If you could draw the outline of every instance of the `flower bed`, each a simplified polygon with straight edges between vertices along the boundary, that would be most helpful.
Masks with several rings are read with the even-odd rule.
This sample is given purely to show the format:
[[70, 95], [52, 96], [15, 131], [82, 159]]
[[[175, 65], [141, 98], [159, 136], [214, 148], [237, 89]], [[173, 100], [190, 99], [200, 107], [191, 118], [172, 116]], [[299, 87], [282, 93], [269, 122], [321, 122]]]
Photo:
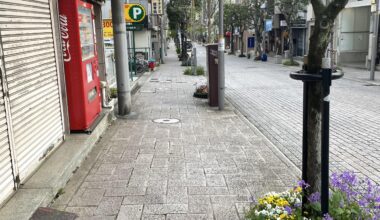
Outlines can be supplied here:
[[282, 193], [269, 193], [259, 199], [257, 203], [254, 203], [249, 211], [246, 215], [246, 219], [257, 220], [265, 220], [292, 219], [296, 220], [301, 219], [321, 219], [328, 220], [333, 219], [342, 220], [365, 219], [374, 220], [380, 220], [380, 187], [372, 182], [368, 179], [362, 180], [357, 177], [354, 173], [348, 172], [344, 172], [340, 174], [335, 173], [331, 175], [330, 185], [329, 208], [329, 214], [321, 217], [321, 211], [320, 196], [319, 192], [314, 192], [309, 195], [305, 204], [304, 210], [302, 213], [302, 202], [303, 192], [310, 186], [303, 181], [300, 181], [297, 187]]

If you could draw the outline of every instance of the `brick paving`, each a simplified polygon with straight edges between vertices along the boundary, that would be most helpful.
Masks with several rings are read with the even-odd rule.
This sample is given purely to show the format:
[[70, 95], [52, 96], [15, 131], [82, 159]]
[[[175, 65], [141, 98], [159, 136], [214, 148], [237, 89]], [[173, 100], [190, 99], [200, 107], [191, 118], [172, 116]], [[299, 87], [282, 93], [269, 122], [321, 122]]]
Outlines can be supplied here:
[[[302, 150], [302, 83], [289, 78], [289, 72], [300, 68], [287, 67], [269, 62], [265, 63], [226, 55], [226, 97], [288, 158], [298, 167], [301, 168]], [[331, 171], [338, 171], [350, 170], [367, 177], [380, 184], [380, 87], [377, 80], [372, 84], [366, 80], [369, 75], [368, 71], [346, 68], [347, 77], [333, 82], [331, 97], [330, 145]], [[200, 53], [199, 60], [206, 53], [199, 48]]]
[[[242, 219], [252, 197], [257, 197], [269, 191], [281, 191], [294, 185], [299, 174], [294, 166], [279, 152], [275, 149], [267, 139], [228, 103], [224, 112], [208, 107], [206, 100], [193, 98], [194, 85], [201, 77], [184, 76], [172, 49], [165, 63], [139, 91], [134, 97], [133, 110], [136, 114], [126, 120], [118, 119], [110, 128], [65, 188], [65, 192], [51, 206], [55, 208], [78, 214], [81, 219], [164, 219], [168, 220], [181, 219], [204, 219], [225, 220]], [[151, 121], [158, 118], [172, 118], [181, 119], [179, 124], [158, 124]]]

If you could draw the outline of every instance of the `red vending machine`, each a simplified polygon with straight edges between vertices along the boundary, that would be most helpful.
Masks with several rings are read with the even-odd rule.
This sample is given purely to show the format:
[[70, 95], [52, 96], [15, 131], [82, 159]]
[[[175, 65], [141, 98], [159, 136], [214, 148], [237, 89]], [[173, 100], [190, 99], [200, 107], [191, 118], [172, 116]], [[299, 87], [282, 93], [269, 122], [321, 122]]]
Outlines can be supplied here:
[[96, 48], [95, 26], [93, 4], [78, 0], [59, 0], [60, 25], [65, 72], [65, 76], [67, 92], [70, 123], [70, 129], [73, 131], [89, 131], [101, 112], [101, 104], [100, 83], [98, 69], [98, 58]]

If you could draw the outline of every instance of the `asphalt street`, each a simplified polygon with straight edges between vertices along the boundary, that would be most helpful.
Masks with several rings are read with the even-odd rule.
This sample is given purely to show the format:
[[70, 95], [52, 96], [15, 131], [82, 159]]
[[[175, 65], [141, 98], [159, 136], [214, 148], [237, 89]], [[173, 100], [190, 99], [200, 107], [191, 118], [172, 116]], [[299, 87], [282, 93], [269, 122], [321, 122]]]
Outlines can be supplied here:
[[[226, 85], [226, 98], [253, 124], [288, 158], [298, 167], [301, 168], [302, 150], [302, 83], [291, 79], [289, 75], [290, 71], [298, 70], [299, 68], [289, 67], [269, 62], [259, 62], [226, 54], [225, 59]], [[332, 172], [338, 171], [351, 170], [378, 183], [380, 183], [380, 97], [380, 87], [375, 84], [370, 84], [366, 81], [354, 80], [344, 78], [333, 82], [331, 90], [330, 151], [330, 167]], [[205, 66], [206, 56], [205, 47], [198, 46], [198, 63]]]

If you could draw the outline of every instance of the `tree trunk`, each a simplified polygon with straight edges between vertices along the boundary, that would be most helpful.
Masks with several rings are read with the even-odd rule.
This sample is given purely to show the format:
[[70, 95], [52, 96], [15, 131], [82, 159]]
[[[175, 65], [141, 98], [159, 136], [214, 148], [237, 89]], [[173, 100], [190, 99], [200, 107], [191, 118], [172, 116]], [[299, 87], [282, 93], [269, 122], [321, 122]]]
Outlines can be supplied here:
[[234, 41], [234, 28], [232, 25], [231, 38], [231, 54], [235, 54]]
[[[327, 47], [329, 43], [329, 32], [330, 28], [321, 28], [320, 25], [316, 25], [315, 24], [313, 33], [310, 38], [310, 42], [314, 42], [310, 44], [308, 58], [309, 62], [308, 63], [308, 73], [318, 73], [321, 68], [322, 60], [324, 56]], [[329, 26], [333, 26], [334, 21], [330, 21], [330, 22]], [[321, 21], [317, 18], [315, 22], [317, 24]]]
[[257, 27], [255, 30], [255, 39], [256, 51], [257, 55], [261, 57], [262, 50], [261, 49], [261, 37], [260, 32]]
[[244, 40], [243, 42], [244, 35], [243, 37], [244, 32], [243, 32], [239, 35], [241, 35], [240, 39], [241, 43], [241, 46], [240, 57], [243, 57], [244, 55]]
[[293, 62], [293, 53], [294, 49], [292, 48], [294, 48], [293, 39], [293, 31], [291, 27], [289, 27], [289, 59], [292, 64]]
[[208, 18], [207, 23], [207, 43], [212, 43], [211, 40], [211, 30], [212, 26], [211, 24], [211, 20], [212, 19]]
[[[307, 130], [308, 152], [308, 156], [307, 169], [308, 177], [306, 181], [311, 185], [309, 192], [321, 192], [321, 135], [322, 129], [321, 125], [322, 111], [322, 86], [321, 82], [310, 83], [310, 84], [307, 96], [309, 97], [308, 108], [308, 126]], [[316, 18], [314, 30], [310, 39], [310, 47], [308, 57], [307, 73], [312, 74], [318, 74], [321, 69], [322, 60], [329, 42], [329, 32], [335, 20], [329, 21], [328, 28], [321, 28], [320, 19]]]
[[293, 47], [294, 49], [293, 38], [293, 30], [290, 26], [289, 29], [289, 57], [290, 63], [293, 63], [293, 53], [294, 51]]
[[181, 24], [181, 61], [186, 60], [187, 58], [186, 39], [185, 34], [185, 26], [182, 22]]

